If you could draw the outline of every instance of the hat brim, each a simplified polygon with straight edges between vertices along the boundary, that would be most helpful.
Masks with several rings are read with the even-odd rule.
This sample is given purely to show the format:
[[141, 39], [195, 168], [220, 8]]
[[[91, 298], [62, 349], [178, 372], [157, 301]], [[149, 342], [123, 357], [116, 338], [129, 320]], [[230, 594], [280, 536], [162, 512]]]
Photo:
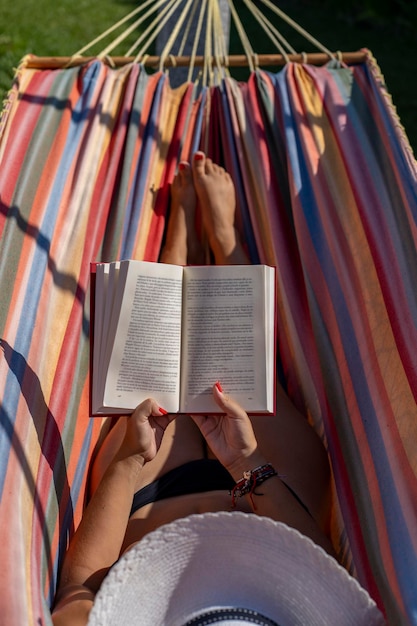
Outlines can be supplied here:
[[182, 626], [195, 614], [214, 607], [236, 607], [254, 610], [282, 625], [335, 626], [379, 626], [385, 623], [382, 615], [368, 593], [331, 557], [309, 539], [286, 525], [269, 519], [237, 512], [221, 512], [189, 516], [161, 527], [148, 535], [125, 554], [110, 571], [98, 593], [90, 616], [89, 625], [99, 625]]

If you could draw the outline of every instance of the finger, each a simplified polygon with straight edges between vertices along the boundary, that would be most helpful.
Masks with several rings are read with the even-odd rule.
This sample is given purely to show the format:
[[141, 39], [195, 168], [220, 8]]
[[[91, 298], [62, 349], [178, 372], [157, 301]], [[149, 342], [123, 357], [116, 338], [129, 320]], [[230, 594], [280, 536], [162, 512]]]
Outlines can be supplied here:
[[224, 413], [231, 417], [244, 418], [248, 419], [247, 413], [245, 411], [235, 400], [231, 399], [228, 395], [224, 393], [221, 387], [220, 383], [217, 382], [213, 387], [213, 393], [214, 399], [218, 405]]
[[216, 431], [221, 423], [221, 419], [225, 416], [221, 415], [203, 415], [191, 415], [191, 417], [194, 422], [199, 429], [201, 433], [206, 440]]
[[152, 408], [152, 414], [151, 412], [152, 417], [157, 418], [155, 421], [164, 429], [176, 418], [177, 414], [170, 413], [156, 403], [156, 401], [153, 401]]
[[210, 416], [207, 416], [203, 414], [197, 414], [195, 415], [190, 415], [191, 418], [198, 427], [200, 430], [203, 426], [208, 420]]
[[203, 415], [195, 415], [191, 414], [190, 417], [199, 428], [201, 425], [204, 421], [205, 416]]
[[151, 416], [168, 416], [168, 412], [166, 410], [159, 406], [155, 399], [149, 398], [139, 404], [136, 408], [132, 415], [133, 418], [146, 419]]

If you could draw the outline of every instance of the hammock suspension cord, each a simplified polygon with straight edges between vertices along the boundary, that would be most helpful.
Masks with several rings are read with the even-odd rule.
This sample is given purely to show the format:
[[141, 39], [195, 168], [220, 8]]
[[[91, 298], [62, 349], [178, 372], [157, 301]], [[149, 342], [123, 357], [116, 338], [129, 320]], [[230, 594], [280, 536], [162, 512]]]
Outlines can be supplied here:
[[[287, 39], [259, 7], [251, 0], [243, 0], [244, 4], [256, 23], [273, 45], [276, 52], [264, 54], [254, 51], [233, 0], [227, 0], [232, 22], [238, 36], [242, 54], [229, 55], [222, 23], [219, 0], [146, 0], [131, 12], [70, 57], [45, 58], [39, 57], [28, 57], [25, 62], [27, 67], [50, 68], [80, 65], [96, 57], [115, 67], [133, 62], [147, 65], [161, 71], [170, 67], [188, 67], [188, 81], [192, 80], [195, 67], [203, 67], [199, 77], [204, 85], [215, 84], [224, 76], [228, 76], [230, 67], [247, 66], [251, 72], [261, 66], [286, 64], [290, 62], [305, 62], [322, 65], [330, 59], [347, 63], [363, 62], [364, 52], [342, 54], [332, 52], [269, 0], [258, 0], [262, 5], [281, 20], [317, 50], [312, 53], [297, 52]], [[175, 12], [175, 23], [159, 56], [153, 56], [149, 52], [153, 43], [169, 23]], [[189, 38], [191, 28], [194, 28], [194, 42], [190, 56], [184, 56], [185, 45]], [[113, 39], [96, 54], [91, 56], [91, 51], [99, 44], [103, 44], [109, 37]], [[122, 56], [116, 56], [116, 50], [128, 42], [129, 46]], [[204, 52], [198, 54], [198, 42], [204, 42]], [[140, 35], [131, 43], [134, 31], [140, 31]]]

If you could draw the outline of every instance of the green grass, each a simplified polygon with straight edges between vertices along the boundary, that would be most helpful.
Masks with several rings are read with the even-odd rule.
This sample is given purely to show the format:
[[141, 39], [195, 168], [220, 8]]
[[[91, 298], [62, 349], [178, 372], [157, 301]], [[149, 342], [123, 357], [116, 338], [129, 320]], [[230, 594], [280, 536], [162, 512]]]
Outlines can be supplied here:
[[2, 0], [0, 30], [0, 90], [3, 97], [11, 85], [15, 69], [23, 56], [30, 53], [40, 56], [66, 56], [71, 55], [130, 12], [137, 4], [126, 0], [12, 0], [8, 2]]
[[[2, 0], [0, 32], [0, 98], [4, 98], [11, 85], [15, 67], [25, 54], [32, 53], [42, 56], [64, 56], [72, 54], [132, 10], [138, 4], [132, 0], [14, 0], [7, 2]], [[275, 3], [332, 50], [352, 51], [365, 47], [371, 50], [379, 63], [401, 120], [416, 154], [417, 150], [417, 82], [414, 78], [415, 70], [414, 48], [417, 42], [417, 32], [410, 24], [392, 23], [374, 18], [353, 17], [347, 9], [331, 10], [318, 0], [284, 0]], [[266, 52], [264, 35], [254, 28], [253, 20], [248, 20], [239, 0], [234, 0], [248, 31], [254, 49], [258, 52]], [[296, 49], [309, 51], [313, 49], [286, 27], [282, 29]], [[231, 45], [235, 48], [235, 37]]]

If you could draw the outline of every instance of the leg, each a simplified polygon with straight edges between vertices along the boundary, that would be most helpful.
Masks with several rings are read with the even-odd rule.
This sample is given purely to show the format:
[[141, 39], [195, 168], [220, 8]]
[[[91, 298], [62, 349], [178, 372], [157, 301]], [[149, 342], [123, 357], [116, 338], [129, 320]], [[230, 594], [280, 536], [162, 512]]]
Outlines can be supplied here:
[[293, 489], [308, 508], [322, 529], [327, 533], [329, 520], [331, 500], [330, 484], [331, 478], [329, 460], [324, 445], [306, 419], [295, 407], [279, 384], [277, 384], [277, 416], [252, 416], [251, 420], [260, 449], [283, 477], [283, 481]]
[[193, 264], [199, 264], [203, 262], [203, 251], [198, 241], [195, 229], [195, 219], [196, 197], [190, 165], [184, 161], [179, 164], [179, 170], [173, 181], [171, 188], [171, 213], [168, 224], [166, 243], [160, 257], [161, 263], [171, 263], [180, 265]]
[[245, 264], [249, 262], [241, 244], [239, 235], [234, 225], [236, 202], [234, 185], [230, 175], [221, 167], [215, 164], [201, 152], [197, 152], [194, 156], [192, 167], [194, 184], [201, 210], [204, 226], [210, 246], [214, 254], [216, 264]]

